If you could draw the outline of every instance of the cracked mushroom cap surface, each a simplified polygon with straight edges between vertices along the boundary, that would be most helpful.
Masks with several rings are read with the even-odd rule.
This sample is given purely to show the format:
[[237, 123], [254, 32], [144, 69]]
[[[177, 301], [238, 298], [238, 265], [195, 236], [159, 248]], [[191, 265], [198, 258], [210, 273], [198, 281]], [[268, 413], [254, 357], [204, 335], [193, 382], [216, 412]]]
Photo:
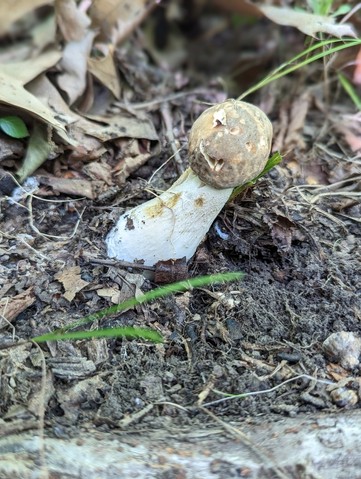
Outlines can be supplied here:
[[272, 124], [264, 112], [254, 105], [239, 100], [229, 99], [224, 102], [211, 107], [204, 111], [194, 123], [190, 132], [189, 141], [189, 156], [190, 166], [203, 182], [218, 189], [238, 186], [250, 181], [263, 171], [268, 159], [271, 149], [273, 131]]

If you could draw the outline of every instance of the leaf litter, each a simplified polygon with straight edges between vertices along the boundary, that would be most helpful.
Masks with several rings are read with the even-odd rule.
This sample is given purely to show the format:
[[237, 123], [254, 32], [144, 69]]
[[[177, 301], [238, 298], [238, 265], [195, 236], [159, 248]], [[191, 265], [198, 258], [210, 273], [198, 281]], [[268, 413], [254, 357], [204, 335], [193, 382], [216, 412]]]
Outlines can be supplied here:
[[[27, 2], [23, 0], [10, 9], [1, 4], [2, 58], [11, 55], [0, 67], [0, 111], [22, 118], [30, 131], [30, 140], [12, 140], [0, 132], [0, 291], [1, 344], [8, 344], [14, 333], [22, 340], [49, 332], [155, 286], [136, 271], [105, 263], [104, 237], [120, 213], [167, 187], [187, 165], [187, 135], [193, 120], [209, 105], [236, 96], [277, 65], [275, 53], [279, 39], [301, 52], [305, 37], [297, 30], [257, 22], [237, 28], [226, 13], [206, 9], [194, 14], [194, 31], [187, 31], [187, 15], [172, 3], [161, 11], [154, 2], [132, 2], [129, 12], [124, 2], [96, 1], [89, 10], [87, 2]], [[303, 373], [325, 380], [339, 381], [336, 359], [323, 351], [322, 344], [332, 333], [351, 332], [358, 338], [361, 315], [360, 294], [360, 174], [358, 114], [346, 95], [327, 96], [323, 67], [317, 63], [262, 89], [250, 98], [271, 117], [275, 131], [274, 148], [284, 154], [284, 162], [225, 208], [187, 269], [190, 276], [222, 271], [244, 270], [246, 279], [234, 285], [216, 285], [155, 301], [96, 322], [91, 327], [149, 326], [165, 336], [163, 346], [117, 338], [47, 344], [42, 347], [48, 370], [45, 415], [53, 426], [80, 427], [88, 421], [100, 428], [114, 427], [160, 399], [186, 409], [207, 396], [207, 403], [220, 398], [216, 392], [237, 393], [270, 389], [269, 395], [247, 397], [214, 406], [214, 412], [225, 421], [242, 418], [267, 421], [284, 415], [333, 411], [342, 408], [321, 382], [308, 391], [309, 381], [285, 384], [279, 394], [271, 388]], [[37, 395], [29, 379], [14, 389], [12, 380], [21, 383], [24, 371], [40, 374], [33, 345], [2, 351], [0, 368], [3, 379], [0, 412], [10, 422], [16, 415], [16, 403], [30, 418], [36, 413]], [[309, 15], [262, 6], [263, 13], [278, 23], [294, 27], [313, 36], [318, 32], [353, 35], [353, 30], [329, 18], [316, 28]], [[162, 428], [165, 420], [180, 428], [198, 420], [168, 404], [160, 411], [151, 407], [132, 424], [132, 428]], [[360, 357], [348, 373], [355, 381], [346, 384], [357, 395], [356, 382], [360, 380]], [[246, 62], [241, 77], [238, 64], [246, 49], [258, 67]], [[163, 56], [162, 44], [181, 45]], [[171, 27], [164, 39], [157, 38], [163, 24]], [[6, 34], [19, 46], [16, 54], [10, 41], [7, 53]], [[35, 181], [29, 190], [23, 181], [30, 175]], [[15, 185], [22, 193], [9, 202]], [[215, 62], [205, 53], [211, 46]], [[349, 407], [358, 408], [360, 397]], [[59, 29], [55, 37], [54, 21]]]

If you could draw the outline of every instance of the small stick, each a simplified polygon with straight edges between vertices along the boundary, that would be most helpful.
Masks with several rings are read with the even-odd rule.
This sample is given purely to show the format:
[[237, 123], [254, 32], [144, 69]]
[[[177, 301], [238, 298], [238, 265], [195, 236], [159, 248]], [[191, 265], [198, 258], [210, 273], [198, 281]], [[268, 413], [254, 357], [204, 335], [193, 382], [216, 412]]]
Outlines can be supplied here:
[[126, 268], [142, 269], [143, 270], [155, 271], [157, 269], [153, 266], [143, 265], [143, 264], [117, 260], [109, 260], [97, 259], [95, 258], [90, 260], [91, 263], [100, 264], [108, 266], [118, 266]]

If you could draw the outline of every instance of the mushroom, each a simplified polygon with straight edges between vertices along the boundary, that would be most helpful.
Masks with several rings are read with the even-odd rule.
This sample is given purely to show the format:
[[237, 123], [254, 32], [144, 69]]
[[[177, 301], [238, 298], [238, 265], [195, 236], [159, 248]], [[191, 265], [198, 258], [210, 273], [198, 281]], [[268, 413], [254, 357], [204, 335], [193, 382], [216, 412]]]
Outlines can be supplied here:
[[232, 99], [228, 99], [224, 102], [211, 107], [204, 111], [194, 123], [191, 129], [189, 139], [189, 158], [190, 166], [169, 189], [158, 196], [125, 212], [118, 221], [106, 238], [108, 256], [119, 260], [150, 265], [171, 259], [191, 258], [213, 222], [230, 197], [234, 187], [244, 184], [253, 179], [263, 171], [270, 153], [272, 137], [272, 124], [265, 114], [257, 107], [248, 103]]

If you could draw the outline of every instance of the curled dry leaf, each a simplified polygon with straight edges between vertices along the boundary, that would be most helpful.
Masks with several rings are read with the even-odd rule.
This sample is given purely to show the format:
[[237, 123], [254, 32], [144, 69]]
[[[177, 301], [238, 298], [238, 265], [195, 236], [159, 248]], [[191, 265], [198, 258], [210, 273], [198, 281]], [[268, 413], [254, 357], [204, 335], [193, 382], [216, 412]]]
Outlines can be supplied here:
[[310, 13], [297, 11], [293, 9], [284, 7], [275, 7], [267, 5], [265, 6], [257, 6], [258, 8], [264, 15], [275, 23], [286, 26], [292, 26], [298, 29], [305, 34], [315, 37], [318, 32], [330, 34], [339, 38], [346, 36], [353, 37], [357, 37], [356, 33], [351, 25], [347, 24], [336, 24], [334, 17], [323, 16]]
[[93, 40], [95, 36], [95, 32], [89, 31], [86, 35], [79, 40], [69, 42], [65, 47], [63, 51], [63, 56], [60, 65], [62, 72], [58, 77], [58, 86], [67, 94], [70, 106], [84, 93], [86, 86], [87, 64], [88, 58], [93, 44]]
[[120, 83], [116, 67], [114, 61], [113, 52], [115, 51], [109, 46], [107, 46], [107, 51], [103, 57], [95, 58], [88, 58], [88, 69], [91, 74], [100, 82], [113, 93], [114, 97], [118, 99], [120, 98]]
[[80, 41], [84, 37], [91, 22], [89, 17], [79, 8], [74, 0], [55, 0], [55, 8], [57, 24], [62, 34], [65, 41]]

